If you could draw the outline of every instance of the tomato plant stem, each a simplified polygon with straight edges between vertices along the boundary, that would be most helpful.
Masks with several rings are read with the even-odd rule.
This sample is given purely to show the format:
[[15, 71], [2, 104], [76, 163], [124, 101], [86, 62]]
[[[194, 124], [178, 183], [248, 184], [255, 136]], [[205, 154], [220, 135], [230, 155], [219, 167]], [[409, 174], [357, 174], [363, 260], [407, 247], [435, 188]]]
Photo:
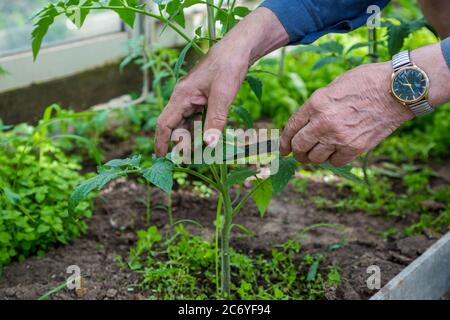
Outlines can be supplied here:
[[225, 299], [229, 299], [230, 297], [231, 272], [230, 267], [230, 244], [229, 246], [230, 239], [230, 235], [232, 223], [233, 215], [233, 210], [230, 197], [228, 190], [223, 193], [224, 211], [224, 220], [222, 230], [222, 294]]
[[[168, 26], [173, 30], [185, 40], [189, 42], [192, 41], [189, 36], [174, 23], [162, 15], [159, 15], [149, 11], [143, 9], [139, 9], [127, 6], [109, 6], [104, 5], [100, 6], [94, 6], [80, 7], [80, 9], [97, 10], [102, 10], [106, 9], [115, 10], [126, 10], [145, 15], [156, 19], [164, 23]], [[204, 55], [203, 49], [194, 42], [192, 42], [192, 46], [199, 54]]]
[[217, 208], [216, 212], [215, 227], [215, 264], [216, 286], [216, 294], [219, 298], [221, 289], [220, 284], [220, 267], [219, 246], [220, 237], [221, 225], [221, 218], [222, 210], [223, 198], [221, 193], [220, 192], [219, 196]]
[[146, 200], [146, 224], [149, 225], [150, 225], [151, 219], [151, 187], [148, 183], [147, 185]]

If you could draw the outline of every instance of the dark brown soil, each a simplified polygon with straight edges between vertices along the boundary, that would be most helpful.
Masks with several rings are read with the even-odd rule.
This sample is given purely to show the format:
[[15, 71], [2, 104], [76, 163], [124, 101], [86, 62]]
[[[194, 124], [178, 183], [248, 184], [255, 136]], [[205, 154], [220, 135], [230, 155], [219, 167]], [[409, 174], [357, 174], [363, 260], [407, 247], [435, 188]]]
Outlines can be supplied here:
[[[289, 188], [273, 201], [265, 217], [261, 218], [253, 204], [248, 205], [236, 220], [256, 233], [252, 238], [234, 234], [232, 246], [249, 253], [269, 253], [272, 245], [283, 242], [297, 235], [305, 227], [322, 223], [342, 225], [342, 229], [330, 228], [314, 228], [302, 237], [302, 253], [322, 252], [326, 257], [326, 263], [337, 264], [343, 277], [343, 283], [338, 289], [327, 294], [328, 299], [368, 299], [374, 292], [366, 287], [367, 267], [375, 264], [381, 268], [383, 286], [434, 242], [435, 238], [418, 237], [382, 239], [377, 233], [393, 227], [404, 228], [404, 222], [391, 220], [362, 213], [338, 213], [316, 209], [307, 195], [315, 195], [319, 189], [322, 194], [334, 198], [346, 195], [321, 183], [310, 183], [307, 191], [301, 194]], [[144, 299], [146, 294], [135, 288], [140, 276], [118, 263], [118, 256], [126, 257], [136, 240], [136, 231], [145, 227], [145, 201], [146, 188], [132, 181], [116, 181], [106, 188], [96, 202], [96, 213], [89, 223], [89, 231], [85, 236], [69, 245], [52, 248], [44, 257], [31, 257], [22, 262], [15, 262], [5, 268], [0, 280], [0, 299], [35, 299], [64, 282], [67, 266], [78, 265], [81, 269], [83, 277], [83, 288], [75, 292], [65, 289], [53, 295], [51, 299]], [[215, 210], [215, 197], [202, 199], [185, 191], [177, 191], [173, 200], [175, 219], [192, 219], [204, 225], [202, 229], [193, 225], [188, 228], [208, 239], [213, 237]], [[165, 211], [153, 209], [151, 222], [161, 228], [165, 228], [167, 220]], [[152, 198], [153, 204], [164, 203], [166, 197], [155, 189]], [[346, 244], [338, 250], [331, 252], [328, 247], [344, 240]]]

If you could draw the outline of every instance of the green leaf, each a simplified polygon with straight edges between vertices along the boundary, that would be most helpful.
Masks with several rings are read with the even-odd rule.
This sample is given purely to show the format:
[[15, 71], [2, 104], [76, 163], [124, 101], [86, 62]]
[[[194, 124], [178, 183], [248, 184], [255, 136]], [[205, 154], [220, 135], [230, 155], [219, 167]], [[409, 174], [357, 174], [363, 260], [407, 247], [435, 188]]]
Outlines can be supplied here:
[[399, 52], [403, 47], [405, 39], [412, 33], [417, 31], [424, 27], [427, 27], [427, 22], [423, 17], [409, 22], [402, 21], [400, 18], [400, 24], [395, 24], [391, 21], [387, 21], [383, 24], [388, 30], [388, 49], [391, 56], [392, 56]]
[[6, 244], [10, 244], [9, 243], [12, 239], [11, 235], [9, 233], [5, 232], [0, 232], [0, 243]]
[[110, 161], [105, 164], [105, 166], [114, 167], [112, 168], [127, 167], [139, 167], [141, 159], [141, 156], [139, 155], [134, 155], [133, 157], [125, 159], [115, 159]]
[[181, 4], [180, 0], [173, 0], [169, 2], [168, 1], [166, 8], [166, 12], [170, 15], [168, 20], [172, 20], [176, 22], [185, 29], [185, 18], [184, 9], [185, 7]]
[[327, 53], [325, 49], [319, 46], [311, 45], [307, 45], [303, 46], [300, 46], [292, 51], [297, 54], [304, 53]]
[[256, 233], [252, 231], [246, 227], [240, 224], [232, 224], [231, 228], [234, 228], [235, 227], [242, 231], [242, 232], [248, 236], [252, 236]]
[[166, 158], [159, 158], [154, 160], [153, 165], [149, 168], [143, 170], [142, 175], [145, 179], [153, 184], [167, 193], [171, 193], [173, 186], [173, 177], [172, 173], [173, 167], [173, 163]]
[[234, 8], [233, 13], [235, 15], [240, 17], [244, 17], [251, 13], [251, 10], [249, 8], [242, 6], [238, 6]]
[[113, 180], [116, 179], [125, 174], [123, 171], [116, 168], [106, 170], [101, 168], [98, 175], [79, 184], [71, 195], [69, 202], [69, 212], [73, 213], [76, 208], [81, 201], [86, 198], [89, 193], [94, 190], [100, 190], [107, 184]]
[[344, 178], [348, 180], [352, 181], [356, 183], [364, 183], [364, 181], [360, 178], [351, 172], [352, 168], [353, 167], [349, 165], [341, 167], [336, 167], [327, 162], [323, 164], [319, 165], [322, 169], [328, 170], [332, 172], [336, 175]]
[[308, 282], [312, 282], [316, 279], [317, 271], [318, 273], [319, 261], [317, 260], [315, 260], [311, 265], [308, 272], [306, 281], [307, 280]]
[[244, 123], [247, 128], [252, 128], [254, 127], [254, 123], [253, 119], [248, 111], [244, 107], [240, 106], [233, 106], [233, 110], [235, 114], [239, 116], [239, 117]]
[[257, 188], [252, 195], [252, 197], [255, 202], [261, 216], [262, 217], [264, 216], [267, 209], [271, 201], [273, 193], [272, 184], [270, 179], [269, 179], [262, 181], [257, 181], [253, 182], [254, 188]]
[[92, 5], [92, 1], [90, 0], [68, 0], [66, 3], [66, 16], [77, 28], [81, 28], [85, 21], [90, 11], [90, 10], [85, 8], [81, 9], [80, 7], [86, 7]]
[[261, 102], [263, 86], [262, 81], [258, 78], [254, 76], [250, 75], [248, 75], [245, 79], [249, 84], [251, 89], [255, 94], [259, 101], [260, 100]]
[[48, 225], [44, 224], [40, 224], [37, 229], [37, 232], [43, 234], [43, 233], [47, 233], [50, 229], [50, 227]]
[[[135, 20], [136, 16], [135, 12], [130, 10], [124, 9], [118, 9], [114, 10], [120, 17], [130, 28], [134, 28]], [[121, 0], [110, 0], [109, 5], [109, 6], [122, 7], [126, 8], [125, 7], [122, 2]], [[139, 4], [139, 0], [126, 0], [129, 7], [137, 7]]]
[[225, 184], [225, 186], [227, 189], [232, 187], [233, 185], [242, 183], [246, 179], [257, 174], [254, 170], [247, 169], [245, 168], [241, 168], [235, 170], [230, 173]]
[[336, 41], [328, 41], [319, 45], [319, 46], [323, 51], [324, 52], [330, 53], [338, 55], [342, 55], [344, 48], [342, 44]]
[[292, 177], [295, 173], [297, 167], [297, 163], [295, 159], [291, 157], [289, 158], [279, 157], [279, 169], [276, 174], [271, 176], [272, 185], [274, 194], [280, 193], [287, 185]]
[[337, 62], [341, 61], [342, 58], [340, 57], [332, 56], [328, 56], [318, 60], [313, 66], [311, 69], [311, 71], [315, 71], [327, 65], [336, 63]]
[[404, 40], [408, 37], [409, 33], [409, 28], [407, 24], [404, 24], [396, 25], [390, 22], [388, 22], [388, 27], [387, 25], [388, 33], [388, 46], [389, 54], [392, 56], [399, 52], [402, 48], [404, 43]]
[[47, 33], [49, 28], [53, 23], [56, 17], [62, 13], [56, 9], [56, 5], [49, 3], [47, 7], [40, 11], [40, 12], [36, 17], [37, 21], [34, 25], [34, 28], [32, 32], [32, 48], [33, 56], [34, 60], [36, 60], [42, 44], [43, 39]]
[[8, 188], [6, 187], [2, 187], [3, 191], [6, 198], [11, 204], [15, 205], [19, 203], [20, 201], [20, 196], [12, 191]]
[[183, 49], [180, 53], [178, 60], [176, 62], [174, 69], [175, 78], [178, 80], [180, 75], [180, 71], [182, 66], [184, 63], [187, 52], [189, 51], [193, 44], [193, 42], [189, 42]]

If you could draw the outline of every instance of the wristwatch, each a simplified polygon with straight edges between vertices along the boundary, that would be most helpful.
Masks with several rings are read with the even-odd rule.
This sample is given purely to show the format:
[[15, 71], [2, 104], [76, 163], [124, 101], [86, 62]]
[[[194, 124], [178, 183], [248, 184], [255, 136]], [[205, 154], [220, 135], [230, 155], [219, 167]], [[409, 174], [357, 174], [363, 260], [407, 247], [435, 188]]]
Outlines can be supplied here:
[[391, 82], [391, 93], [394, 98], [406, 107], [409, 107], [416, 116], [420, 116], [425, 115], [434, 111], [428, 100], [430, 84], [427, 74], [417, 66], [412, 63], [409, 51], [404, 51], [395, 55], [392, 60], [393, 72]]

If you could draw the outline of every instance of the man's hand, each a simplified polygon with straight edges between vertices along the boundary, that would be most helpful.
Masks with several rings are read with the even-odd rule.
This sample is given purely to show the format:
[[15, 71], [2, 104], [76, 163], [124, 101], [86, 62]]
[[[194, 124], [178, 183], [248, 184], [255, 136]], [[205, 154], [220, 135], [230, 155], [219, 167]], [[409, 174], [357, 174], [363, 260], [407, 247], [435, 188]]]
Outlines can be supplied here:
[[[168, 104], [158, 119], [156, 134], [156, 154], [163, 157], [168, 151], [170, 138], [174, 129], [184, 126], [187, 118], [207, 107], [206, 121], [204, 130], [215, 129], [222, 131], [226, 125], [229, 109], [247, 73], [249, 66], [262, 56], [288, 43], [289, 39], [288, 35], [276, 16], [269, 9], [259, 8], [249, 15], [227, 34], [225, 38], [214, 46], [205, 58], [184, 78], [178, 83]], [[208, 143], [214, 143], [215, 136]]]
[[[300, 110], [293, 115], [287, 124], [281, 138], [281, 153], [285, 155], [292, 151], [297, 161], [305, 163], [321, 163], [329, 161], [336, 166], [342, 166], [352, 161], [362, 153], [373, 148], [398, 128], [401, 124], [414, 116], [412, 112], [393, 98], [390, 93], [390, 79], [392, 72], [391, 63], [380, 63], [361, 66], [344, 74], [325, 88], [316, 91]], [[434, 106], [450, 101], [450, 74], [442, 54], [439, 43], [412, 52], [412, 61], [424, 70], [430, 78], [430, 92], [429, 101]]]

